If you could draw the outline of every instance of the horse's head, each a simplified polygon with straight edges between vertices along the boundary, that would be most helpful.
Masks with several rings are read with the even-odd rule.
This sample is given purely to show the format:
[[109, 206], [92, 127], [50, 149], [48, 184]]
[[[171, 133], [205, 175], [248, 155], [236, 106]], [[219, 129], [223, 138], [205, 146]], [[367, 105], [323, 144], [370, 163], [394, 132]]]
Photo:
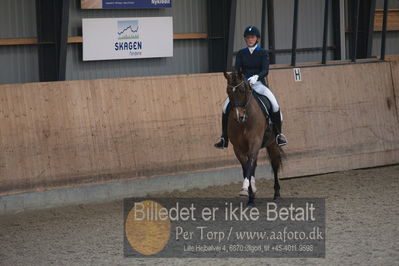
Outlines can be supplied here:
[[224, 75], [227, 81], [227, 93], [236, 115], [235, 120], [238, 122], [245, 122], [248, 118], [246, 109], [251, 98], [250, 98], [252, 93], [252, 89], [242, 73], [233, 72], [229, 74], [224, 71]]

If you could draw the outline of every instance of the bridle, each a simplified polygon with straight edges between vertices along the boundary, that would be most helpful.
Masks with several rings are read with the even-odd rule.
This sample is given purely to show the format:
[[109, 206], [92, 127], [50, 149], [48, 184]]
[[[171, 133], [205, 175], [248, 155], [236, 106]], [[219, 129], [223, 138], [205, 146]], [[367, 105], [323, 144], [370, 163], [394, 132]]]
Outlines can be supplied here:
[[232, 88], [232, 90], [234, 93], [237, 87], [238, 87], [246, 81], [244, 80], [242, 81], [238, 84], [239, 85], [233, 86], [228, 84], [227, 86], [231, 88]]
[[234, 86], [228, 84], [227, 86], [232, 89], [233, 92], [234, 102], [233, 108], [239, 107], [246, 108], [250, 102], [251, 98], [248, 94], [246, 91], [246, 97], [247, 99], [245, 103], [236, 103], [238, 102], [237, 95], [235, 93], [237, 88], [241, 86], [241, 85], [247, 81], [243, 80], [238, 84]]

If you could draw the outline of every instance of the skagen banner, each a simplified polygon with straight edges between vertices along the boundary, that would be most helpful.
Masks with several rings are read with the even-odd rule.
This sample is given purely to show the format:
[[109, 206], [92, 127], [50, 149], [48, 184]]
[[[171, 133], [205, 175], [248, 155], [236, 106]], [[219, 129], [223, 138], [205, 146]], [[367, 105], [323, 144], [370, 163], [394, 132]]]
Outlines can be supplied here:
[[81, 0], [81, 9], [111, 9], [134, 8], [172, 8], [172, 0], [126, 0], [122, 1], [102, 0]]
[[127, 59], [162, 57], [173, 57], [173, 22], [172, 17], [147, 17], [143, 18], [108, 18], [82, 19], [83, 43], [83, 61], [100, 60]]
[[129, 257], [163, 257], [220, 258], [239, 257], [243, 258], [256, 257], [306, 257], [325, 258], [325, 200], [318, 198], [289, 198], [276, 201], [266, 198], [258, 198], [254, 207], [247, 207], [245, 200], [237, 198], [130, 198], [124, 200], [124, 256]]

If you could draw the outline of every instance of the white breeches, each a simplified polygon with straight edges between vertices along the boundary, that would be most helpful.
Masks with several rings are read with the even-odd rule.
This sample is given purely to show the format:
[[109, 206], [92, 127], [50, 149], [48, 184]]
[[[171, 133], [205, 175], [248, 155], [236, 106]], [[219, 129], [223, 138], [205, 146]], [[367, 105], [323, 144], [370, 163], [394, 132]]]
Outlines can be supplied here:
[[[269, 88], [265, 86], [262, 82], [258, 81], [250, 87], [258, 93], [267, 97], [271, 103], [272, 107], [271, 107], [273, 112], [275, 112], [279, 111], [280, 108], [277, 101], [275, 97]], [[224, 103], [223, 108], [223, 113], [226, 113], [227, 105], [228, 105], [230, 101], [228, 97], [227, 98]], [[281, 115], [281, 121], [282, 119], [282, 113]]]

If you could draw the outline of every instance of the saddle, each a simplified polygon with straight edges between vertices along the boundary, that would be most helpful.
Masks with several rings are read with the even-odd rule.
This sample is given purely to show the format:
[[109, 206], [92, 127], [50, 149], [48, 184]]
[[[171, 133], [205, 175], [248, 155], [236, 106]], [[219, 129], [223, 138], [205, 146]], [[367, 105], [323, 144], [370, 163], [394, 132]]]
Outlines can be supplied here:
[[272, 112], [271, 105], [271, 104], [268, 98], [265, 96], [258, 93], [254, 90], [253, 91], [253, 95], [257, 101], [264, 115], [267, 120], [270, 120], [270, 113]]
[[[253, 95], [256, 100], [258, 103], [262, 111], [265, 116], [266, 120], [269, 125], [273, 124], [272, 123], [270, 116], [270, 115], [272, 112], [271, 104], [268, 98], [265, 96], [258, 93], [254, 90], [253, 91]], [[269, 126], [268, 129], [270, 130], [266, 130], [264, 133], [262, 147], [266, 147], [267, 141], [270, 137], [272, 134], [272, 133]]]

